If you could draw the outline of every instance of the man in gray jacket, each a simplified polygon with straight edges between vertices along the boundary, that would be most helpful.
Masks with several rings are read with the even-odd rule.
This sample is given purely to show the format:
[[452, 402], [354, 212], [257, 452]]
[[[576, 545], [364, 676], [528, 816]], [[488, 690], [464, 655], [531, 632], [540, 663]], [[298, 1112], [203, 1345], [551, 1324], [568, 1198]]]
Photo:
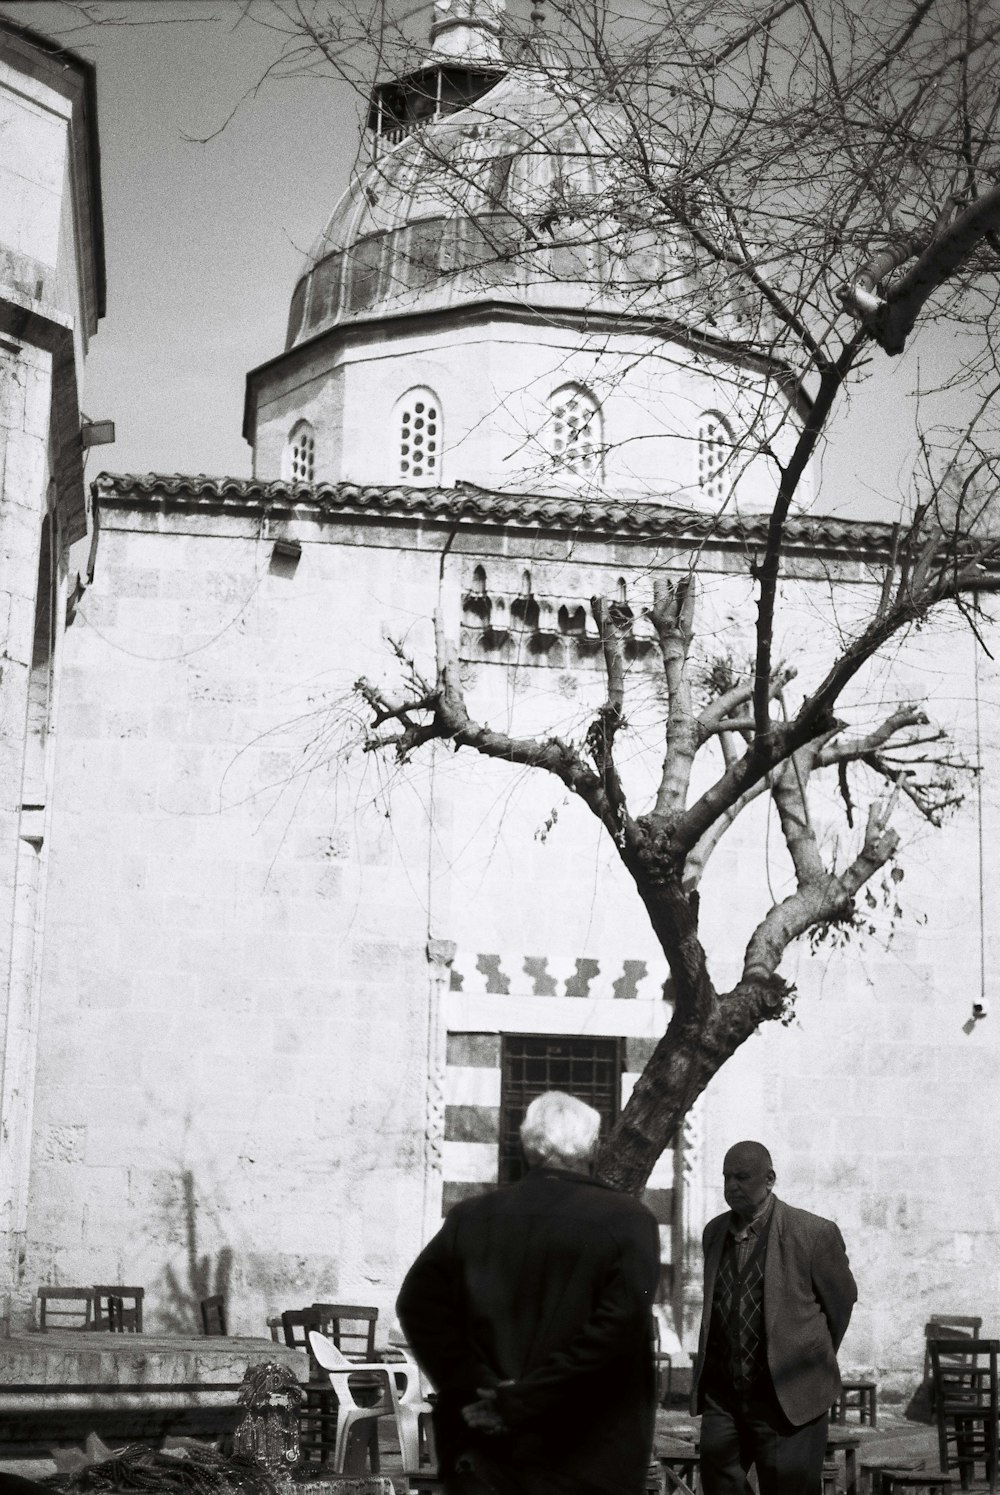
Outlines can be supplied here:
[[705, 1278], [704, 1305], [699, 1349], [693, 1374], [692, 1411], [702, 1414], [700, 1461], [704, 1495], [746, 1495], [748, 1467], [755, 1465], [761, 1495], [819, 1495], [830, 1407], [842, 1387], [835, 1355], [848, 1326], [857, 1291], [840, 1231], [834, 1222], [785, 1204], [772, 1193], [775, 1176], [769, 1152], [760, 1142], [746, 1141], [731, 1147], [724, 1160], [724, 1194], [730, 1210], [710, 1221], [704, 1232]]

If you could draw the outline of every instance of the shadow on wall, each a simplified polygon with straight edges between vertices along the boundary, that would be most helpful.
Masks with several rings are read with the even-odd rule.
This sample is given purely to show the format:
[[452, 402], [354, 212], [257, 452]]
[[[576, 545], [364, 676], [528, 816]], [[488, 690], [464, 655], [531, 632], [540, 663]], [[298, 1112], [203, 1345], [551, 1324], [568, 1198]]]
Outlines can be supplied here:
[[186, 1281], [182, 1281], [172, 1266], [165, 1267], [165, 1291], [160, 1314], [164, 1326], [169, 1332], [182, 1333], [202, 1332], [200, 1301], [206, 1297], [221, 1293], [228, 1301], [233, 1265], [233, 1251], [228, 1247], [222, 1247], [213, 1258], [209, 1253], [198, 1254], [198, 1206], [193, 1172], [185, 1170], [181, 1176], [187, 1263]]

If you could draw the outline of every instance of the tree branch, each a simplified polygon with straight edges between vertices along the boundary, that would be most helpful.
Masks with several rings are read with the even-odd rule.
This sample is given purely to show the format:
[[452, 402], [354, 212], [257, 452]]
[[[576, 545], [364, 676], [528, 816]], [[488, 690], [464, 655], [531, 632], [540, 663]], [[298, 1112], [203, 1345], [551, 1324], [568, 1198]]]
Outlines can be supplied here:
[[827, 874], [797, 889], [795, 893], [772, 908], [754, 932], [747, 946], [742, 981], [747, 982], [765, 981], [773, 977], [785, 951], [794, 939], [813, 926], [847, 915], [850, 911], [855, 894], [894, 854], [898, 846], [899, 836], [888, 824], [897, 797], [894, 793], [885, 803], [875, 802], [870, 806], [863, 846], [855, 860], [839, 875]]
[[676, 583], [659, 576], [654, 578], [654, 605], [650, 614], [657, 636], [664, 667], [668, 697], [666, 746], [654, 814], [664, 815], [682, 808], [686, 801], [695, 756], [701, 740], [694, 714], [692, 694], [687, 669], [688, 656], [693, 635], [696, 597], [696, 579], [693, 572]]
[[[858, 320], [876, 343], [892, 356], [901, 353], [925, 303], [936, 290], [949, 281], [983, 241], [1000, 231], [1000, 183], [973, 201], [944, 228], [904, 236], [872, 257], [862, 268], [854, 280], [841, 286], [837, 293], [842, 305]], [[882, 295], [880, 288], [891, 272], [911, 260], [916, 262]]]

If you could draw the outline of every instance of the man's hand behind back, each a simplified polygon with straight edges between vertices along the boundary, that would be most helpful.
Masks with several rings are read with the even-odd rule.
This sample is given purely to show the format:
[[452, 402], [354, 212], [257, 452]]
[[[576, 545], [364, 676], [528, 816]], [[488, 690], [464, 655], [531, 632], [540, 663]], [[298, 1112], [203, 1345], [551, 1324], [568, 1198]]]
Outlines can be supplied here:
[[506, 1425], [496, 1406], [496, 1390], [489, 1388], [477, 1388], [478, 1401], [468, 1404], [462, 1408], [462, 1416], [467, 1426], [490, 1435], [495, 1435], [507, 1431]]

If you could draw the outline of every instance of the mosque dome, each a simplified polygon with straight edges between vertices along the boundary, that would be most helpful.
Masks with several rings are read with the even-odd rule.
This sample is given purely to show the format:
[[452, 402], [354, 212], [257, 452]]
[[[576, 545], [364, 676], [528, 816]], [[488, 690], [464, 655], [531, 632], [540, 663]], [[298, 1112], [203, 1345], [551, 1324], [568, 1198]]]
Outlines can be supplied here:
[[570, 70], [536, 63], [495, 72], [480, 97], [409, 132], [387, 132], [389, 147], [351, 183], [312, 249], [293, 294], [286, 347], [292, 348], [331, 328], [414, 313], [440, 312], [485, 302], [577, 311], [650, 314], [654, 297], [661, 316], [666, 278], [678, 289], [678, 234], [646, 226], [624, 199], [622, 157], [631, 150], [625, 112], [617, 102], [590, 98], [574, 84]]

